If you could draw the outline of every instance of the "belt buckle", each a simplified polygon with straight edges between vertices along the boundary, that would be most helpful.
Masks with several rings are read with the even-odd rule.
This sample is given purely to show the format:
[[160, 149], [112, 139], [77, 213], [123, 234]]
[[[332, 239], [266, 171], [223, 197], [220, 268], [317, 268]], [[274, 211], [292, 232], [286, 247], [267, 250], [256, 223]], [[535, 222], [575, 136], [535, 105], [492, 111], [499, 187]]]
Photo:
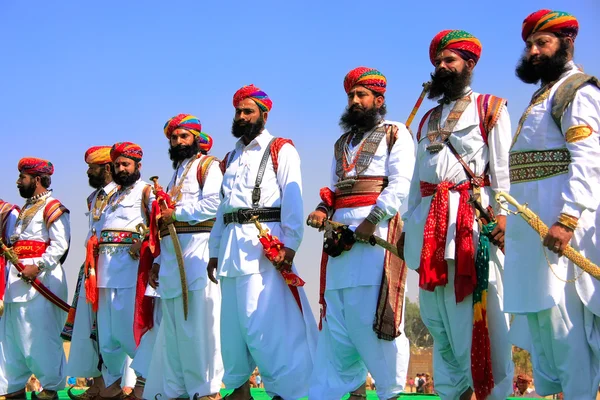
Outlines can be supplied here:
[[249, 215], [249, 212], [252, 210], [246, 209], [238, 209], [237, 213], [235, 215], [235, 222], [238, 223], [244, 223], [250, 219], [251, 215]]

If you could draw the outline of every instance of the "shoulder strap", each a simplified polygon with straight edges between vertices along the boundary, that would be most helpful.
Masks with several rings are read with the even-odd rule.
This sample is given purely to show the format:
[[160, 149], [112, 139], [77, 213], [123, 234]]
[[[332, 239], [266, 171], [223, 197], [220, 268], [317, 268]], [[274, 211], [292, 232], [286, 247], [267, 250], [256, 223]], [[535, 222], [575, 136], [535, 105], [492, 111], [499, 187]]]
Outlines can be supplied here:
[[489, 133], [490, 133], [497, 123], [503, 106], [507, 104], [506, 100], [502, 98], [488, 94], [479, 94], [476, 100], [480, 123], [480, 130], [485, 144], [487, 145]]
[[92, 203], [95, 196], [98, 192], [99, 189], [93, 191], [87, 198], [86, 200], [88, 209], [88, 211], [91, 211], [92, 207]]
[[69, 211], [58, 199], [53, 199], [47, 203], [44, 209], [43, 213], [43, 217], [45, 226], [49, 229], [54, 222], [62, 215], [65, 213], [69, 213]]
[[213, 156], [206, 156], [198, 163], [197, 170], [197, 180], [199, 184], [201, 190], [203, 190], [205, 180], [208, 173], [210, 167], [214, 161], [219, 161]]
[[277, 137], [272, 140], [270, 148], [270, 152], [273, 165], [275, 173], [277, 174], [278, 166], [278, 156], [279, 152], [283, 146], [283, 145], [288, 144], [294, 146], [293, 140], [284, 138]]
[[229, 160], [231, 152], [228, 152], [224, 157], [219, 163], [219, 166], [223, 175], [225, 172], [228, 166], [229, 166]]
[[142, 194], [142, 210], [147, 222], [151, 221], [150, 220], [150, 216], [148, 210], [149, 203], [150, 199], [150, 193], [152, 189], [151, 185], [148, 184], [144, 186]]
[[397, 125], [393, 124], [385, 124], [384, 127], [386, 134], [387, 151], [388, 155], [390, 154], [393, 147], [396, 142], [398, 137], [398, 133], [399, 129]]
[[593, 84], [600, 89], [600, 82], [596, 77], [582, 73], [577, 73], [570, 76], [563, 81], [556, 90], [551, 101], [551, 114], [554, 121], [562, 133], [562, 128], [561, 124], [563, 115], [566, 109], [573, 100], [578, 90], [587, 83]]
[[418, 127], [417, 136], [417, 144], [421, 139], [422, 133], [422, 129], [427, 119], [434, 110], [436, 108], [433, 108], [428, 111], [425, 114], [421, 120]]
[[252, 207], [257, 208], [259, 204], [261, 193], [260, 186], [262, 182], [268, 161], [271, 156], [271, 150], [273, 143], [277, 138], [273, 138], [268, 144], [263, 154], [257, 175], [254, 187], [252, 193]]

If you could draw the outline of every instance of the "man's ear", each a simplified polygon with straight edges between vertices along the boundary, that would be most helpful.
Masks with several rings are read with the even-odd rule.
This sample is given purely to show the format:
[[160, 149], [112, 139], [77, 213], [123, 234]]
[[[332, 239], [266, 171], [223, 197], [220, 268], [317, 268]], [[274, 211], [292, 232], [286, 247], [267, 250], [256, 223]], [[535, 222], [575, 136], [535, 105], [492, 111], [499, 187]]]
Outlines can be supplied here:
[[466, 65], [469, 71], [472, 72], [476, 64], [475, 60], [471, 59], [470, 59], [466, 61]]
[[266, 112], [266, 111], [262, 113], [262, 116], [265, 122], [266, 122], [268, 118], [269, 112]]
[[375, 104], [378, 109], [382, 107], [385, 102], [385, 97], [381, 95], [375, 97]]

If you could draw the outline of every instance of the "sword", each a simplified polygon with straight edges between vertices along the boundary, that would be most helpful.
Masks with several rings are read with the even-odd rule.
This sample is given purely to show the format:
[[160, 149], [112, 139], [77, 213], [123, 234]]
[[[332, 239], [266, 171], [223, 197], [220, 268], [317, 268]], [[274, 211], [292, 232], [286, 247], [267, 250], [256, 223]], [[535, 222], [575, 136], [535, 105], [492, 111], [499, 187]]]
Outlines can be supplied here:
[[[169, 235], [172, 240], [173, 245], [177, 261], [180, 277], [182, 293], [182, 301], [183, 305], [184, 319], [187, 320], [188, 310], [188, 288], [182, 249], [175, 226], [172, 223], [167, 225]], [[149, 179], [154, 182], [153, 190], [158, 202], [161, 212], [169, 208], [169, 207], [164, 197], [159, 197], [158, 193], [161, 192], [166, 194], [158, 182], [158, 176], [154, 176]]]
[[[502, 208], [507, 211], [508, 214], [519, 215], [537, 232], [538, 232], [542, 241], [548, 233], [549, 229], [533, 211], [529, 209], [527, 203], [521, 205], [518, 201], [508, 194], [503, 192], [498, 192], [495, 197]], [[567, 244], [563, 254], [565, 257], [577, 265], [577, 266], [597, 279], [600, 280], [600, 268], [591, 261], [585, 257], [571, 246]], [[516, 208], [516, 211], [511, 210], [500, 201], [503, 199], [505, 200]]]
[[[381, 247], [398, 257], [401, 258], [399, 254], [396, 246], [381, 238], [374, 235], [369, 239], [369, 243], [374, 246], [376, 245]], [[332, 231], [340, 228], [344, 226], [344, 224], [333, 221], [327, 220], [324, 222], [325, 230], [328, 231]]]

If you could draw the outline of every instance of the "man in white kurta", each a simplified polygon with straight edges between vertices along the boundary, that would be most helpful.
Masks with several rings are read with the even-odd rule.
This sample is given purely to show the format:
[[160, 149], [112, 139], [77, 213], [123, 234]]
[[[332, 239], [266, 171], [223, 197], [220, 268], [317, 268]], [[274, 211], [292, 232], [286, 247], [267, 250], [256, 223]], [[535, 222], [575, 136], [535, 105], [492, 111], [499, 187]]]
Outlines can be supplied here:
[[598, 281], [561, 255], [567, 243], [595, 263], [599, 264], [597, 211], [600, 203], [600, 93], [597, 80], [582, 73], [572, 61], [574, 42], [578, 29], [577, 20], [570, 14], [548, 10], [541, 10], [528, 16], [523, 25], [522, 39], [527, 43], [525, 53], [517, 69], [517, 76], [526, 83], [536, 83], [541, 80], [542, 87], [537, 90], [519, 122], [510, 152], [511, 195], [521, 204], [526, 204], [550, 229], [545, 239], [518, 216], [510, 218], [507, 230], [506, 284], [505, 311], [526, 315], [531, 336], [533, 372], [536, 390], [541, 396], [563, 391], [565, 399], [588, 399], [596, 397], [600, 380], [600, 289]]
[[9, 267], [5, 297], [5, 310], [0, 322], [0, 340], [3, 344], [8, 390], [11, 397], [25, 398], [24, 389], [31, 374], [35, 374], [44, 390], [37, 395], [42, 399], [58, 399], [57, 391], [63, 389], [65, 384], [64, 366], [65, 358], [60, 335], [67, 314], [22, 278], [37, 279], [62, 301], [66, 301], [67, 289], [65, 275], [62, 265], [69, 246], [70, 234], [68, 210], [57, 200], [53, 197], [49, 188], [54, 168], [50, 162], [33, 158], [24, 158], [19, 163], [19, 177], [17, 184], [20, 194], [27, 199], [22, 209], [11, 236], [12, 249], [19, 255], [19, 259], [24, 268], [20, 276], [16, 267], [9, 263]]
[[[220, 201], [219, 194], [222, 182], [222, 174], [217, 160], [207, 154], [212, 146], [212, 138], [201, 131], [201, 123], [196, 117], [186, 114], [180, 114], [169, 120], [165, 126], [165, 133], [170, 143], [170, 155], [175, 171], [166, 190], [174, 204], [174, 208], [162, 212], [161, 223], [161, 254], [154, 262], [150, 283], [155, 286], [161, 297], [163, 316], [157, 340], [161, 345], [155, 347], [145, 391], [146, 398], [153, 398], [157, 387], [167, 398], [195, 397], [205, 400], [217, 398], [222, 383], [223, 373], [220, 344], [220, 311], [221, 299], [219, 286], [207, 279], [206, 270], [208, 259], [208, 240]], [[187, 283], [188, 303], [187, 320], [184, 316], [181, 280], [177, 258], [172, 239], [169, 234], [167, 224], [175, 225], [181, 247]]]
[[99, 252], [97, 269], [98, 283], [98, 336], [100, 351], [104, 364], [103, 375], [106, 388], [99, 393], [102, 398], [116, 398], [121, 395], [120, 382], [127, 356], [134, 358], [136, 350], [133, 327], [141, 243], [141, 237], [138, 228], [140, 223], [148, 227], [148, 217], [154, 197], [149, 184], [140, 179], [141, 160], [143, 155], [141, 147], [129, 142], [114, 144], [111, 150], [111, 157], [114, 168], [113, 178], [120, 188], [112, 195], [101, 217], [99, 237]]
[[[390, 240], [389, 230], [400, 233], [399, 209], [408, 196], [414, 163], [414, 146], [412, 136], [403, 124], [384, 120], [386, 79], [379, 71], [365, 67], [359, 67], [347, 73], [344, 84], [348, 99], [348, 107], [340, 123], [346, 133], [336, 142], [329, 187], [325, 189], [336, 199], [330, 203], [323, 202], [308, 218], [308, 224], [320, 228], [329, 215], [333, 221], [349, 226], [355, 233], [359, 242], [354, 244], [351, 249], [327, 260], [326, 269], [326, 283], [322, 282], [324, 312], [309, 397], [326, 400], [339, 399], [351, 391], [350, 399], [361, 398], [365, 393], [365, 380], [368, 370], [377, 383], [377, 393], [380, 399], [397, 398], [405, 388], [410, 352], [409, 341], [404, 333], [403, 308], [406, 267], [398, 258], [386, 254], [385, 249], [364, 243], [373, 235]], [[392, 309], [390, 327], [382, 327], [372, 321], [387, 318], [380, 314], [381, 298], [390, 298], [383, 307]], [[398, 271], [391, 272], [391, 261], [396, 261]], [[389, 291], [388, 285], [397, 288], [395, 294]], [[348, 190], [342, 186], [353, 181]], [[398, 238], [392, 238], [394, 245]]]
[[[300, 158], [294, 146], [288, 140], [279, 148], [270, 146], [273, 137], [264, 127], [272, 102], [265, 93], [251, 85], [242, 88], [234, 95], [235, 119], [231, 133], [240, 138], [232, 152], [226, 156], [221, 202], [209, 241], [210, 260], [208, 268], [209, 276], [213, 279], [214, 268], [218, 267], [222, 293], [221, 316], [221, 347], [225, 371], [223, 381], [227, 387], [235, 389], [231, 400], [246, 400], [250, 397], [248, 379], [257, 365], [260, 371], [267, 393], [275, 398], [289, 400], [307, 397], [316, 341], [316, 324], [302, 287], [297, 288], [297, 299], [277, 269], [292, 270], [293, 258], [302, 240], [303, 224], [302, 188]], [[283, 242], [285, 246], [271, 262], [266, 257], [258, 237], [258, 229], [249, 218], [258, 214], [260, 223]], [[262, 159], [266, 162], [259, 191], [254, 189]], [[279, 151], [276, 157], [267, 148]]]
[[[419, 127], [416, 164], [410, 190], [408, 210], [403, 217], [405, 237], [404, 256], [409, 267], [419, 271], [419, 294], [421, 317], [434, 339], [434, 367], [435, 389], [442, 399], [470, 399], [474, 390], [482, 398], [505, 400], [512, 390], [513, 366], [508, 332], [509, 322], [502, 310], [503, 287], [502, 280], [503, 253], [497, 246], [502, 243], [505, 216], [493, 197], [495, 192], [509, 190], [507, 159], [511, 136], [509, 117], [504, 100], [491, 96], [478, 94], [469, 87], [471, 74], [480, 56], [481, 45], [475, 37], [464, 31], [443, 31], [434, 37], [430, 49], [430, 59], [435, 68], [429, 98], [443, 97], [439, 106], [427, 112]], [[489, 274], [479, 273], [486, 265], [475, 267], [480, 228], [472, 205], [467, 202], [469, 196], [480, 192], [477, 198], [481, 205], [497, 215], [497, 227], [491, 234], [489, 250]], [[487, 321], [474, 317], [474, 303], [485, 308], [485, 300], [474, 301], [475, 282], [480, 283], [487, 292]], [[479, 327], [487, 325], [487, 332], [473, 341], [477, 321]], [[470, 172], [459, 162], [459, 157], [468, 167]]]

